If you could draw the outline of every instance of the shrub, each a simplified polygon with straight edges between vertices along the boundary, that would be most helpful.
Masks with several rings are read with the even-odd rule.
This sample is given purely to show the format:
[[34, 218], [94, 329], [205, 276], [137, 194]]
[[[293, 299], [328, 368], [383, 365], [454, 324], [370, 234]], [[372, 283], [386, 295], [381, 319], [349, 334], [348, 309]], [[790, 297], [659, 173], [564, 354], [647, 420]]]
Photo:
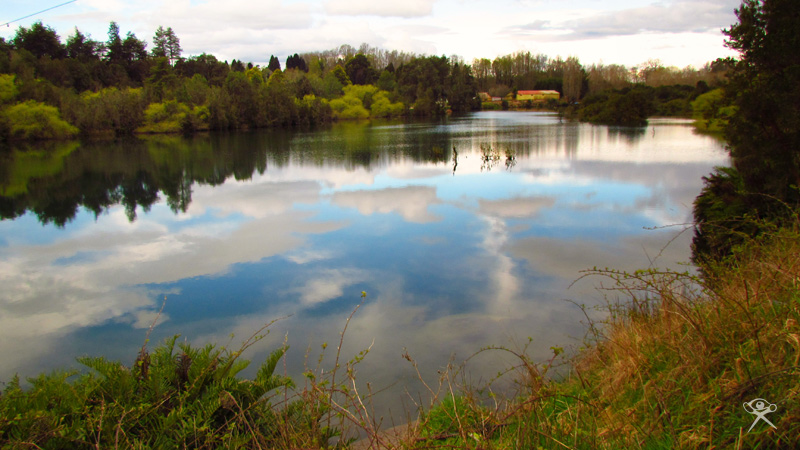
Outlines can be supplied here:
[[9, 102], [13, 100], [18, 94], [18, 90], [14, 81], [16, 76], [9, 74], [0, 74], [0, 104]]
[[204, 106], [195, 106], [192, 110], [187, 112], [181, 121], [181, 131], [185, 134], [190, 134], [196, 131], [207, 130], [211, 127], [209, 126], [210, 114], [208, 107]]
[[647, 117], [656, 112], [653, 96], [654, 89], [642, 86], [635, 88], [609, 92], [603, 92], [586, 98], [580, 106], [579, 115], [580, 120], [594, 123], [625, 126], [645, 126], [647, 122]]
[[89, 134], [112, 133], [118, 135], [132, 134], [144, 121], [144, 112], [146, 104], [141, 89], [125, 88], [126, 89], [107, 88], [97, 92], [85, 92], [78, 97], [64, 101], [62, 107], [66, 118], [77, 126], [82, 133]]
[[302, 100], [300, 99], [295, 99], [299, 120], [305, 125], [314, 125], [328, 122], [333, 118], [333, 113], [328, 101], [323, 98], [319, 98], [313, 95], [305, 95]]
[[32, 99], [9, 107], [4, 111], [3, 116], [9, 138], [14, 139], [63, 139], [75, 136], [78, 132], [77, 128], [61, 119], [59, 110], [52, 106], [37, 102]]
[[270, 392], [293, 385], [289, 378], [273, 374], [277, 365], [287, 348], [283, 347], [271, 353], [260, 367], [253, 380], [240, 380], [235, 375], [249, 365], [249, 361], [239, 359], [242, 350], [257, 339], [253, 339], [238, 351], [229, 351], [210, 345], [197, 349], [185, 343], [176, 345], [177, 335], [149, 353], [143, 346], [131, 368], [101, 357], [78, 359], [93, 371], [80, 376], [75, 372], [57, 372], [31, 379], [31, 389], [23, 390], [17, 377], [8, 384], [0, 398], [0, 435], [7, 448], [72, 448], [79, 449], [100, 448], [101, 443], [116, 448], [274, 448], [280, 436], [278, 425], [289, 417], [279, 415], [270, 400]]
[[[190, 110], [185, 104], [175, 101], [169, 101], [161, 103], [153, 103], [148, 106], [144, 113], [145, 119], [144, 124], [135, 131], [142, 133], [175, 133], [184, 130], [184, 125], [187, 115], [191, 114]], [[192, 130], [196, 129], [193, 124]]]
[[370, 115], [373, 117], [397, 117], [403, 115], [405, 108], [402, 102], [398, 102], [392, 103], [388, 97], [387, 91], [379, 91], [373, 95]]
[[692, 109], [692, 116], [695, 120], [695, 126], [701, 130], [713, 132], [722, 132], [727, 125], [729, 120], [735, 113], [736, 107], [730, 104], [730, 100], [726, 99], [723, 89], [715, 89], [699, 96], [691, 103]]
[[370, 109], [373, 101], [373, 98], [378, 91], [378, 88], [372, 85], [349, 85], [344, 87], [344, 96], [358, 98], [366, 109]]
[[344, 97], [330, 101], [330, 106], [334, 112], [334, 116], [340, 119], [365, 119], [369, 117], [370, 113], [363, 105], [359, 98], [345, 95]]

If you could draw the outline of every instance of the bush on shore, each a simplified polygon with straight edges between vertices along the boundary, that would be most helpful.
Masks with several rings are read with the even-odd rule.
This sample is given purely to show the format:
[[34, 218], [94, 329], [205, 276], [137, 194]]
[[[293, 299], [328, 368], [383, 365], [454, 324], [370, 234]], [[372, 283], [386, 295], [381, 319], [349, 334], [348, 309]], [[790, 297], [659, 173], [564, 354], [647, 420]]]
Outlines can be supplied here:
[[25, 102], [16, 104], [5, 109], [2, 113], [2, 119], [8, 138], [14, 140], [30, 140], [63, 139], [74, 137], [79, 130], [62, 119], [57, 108], [33, 100], [29, 100]]

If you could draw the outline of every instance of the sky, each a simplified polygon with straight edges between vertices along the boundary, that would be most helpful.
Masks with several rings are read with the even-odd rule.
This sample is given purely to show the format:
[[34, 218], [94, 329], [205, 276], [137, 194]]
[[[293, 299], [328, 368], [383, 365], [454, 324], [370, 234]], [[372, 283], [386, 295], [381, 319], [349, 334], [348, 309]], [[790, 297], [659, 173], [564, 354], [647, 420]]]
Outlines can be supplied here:
[[[431, 0], [77, 0], [66, 5], [0, 27], [0, 37], [11, 39], [19, 26], [27, 27], [39, 20], [56, 30], [63, 42], [77, 28], [97, 41], [106, 41], [109, 22], [117, 21], [122, 35], [131, 32], [152, 46], [152, 37], [158, 26], [172, 27], [179, 38], [185, 57], [208, 53], [227, 61], [234, 59], [265, 65], [271, 55], [277, 56], [283, 65], [290, 54], [334, 49], [346, 43], [357, 48], [363, 43], [379, 48], [429, 55], [459, 56], [468, 64], [475, 58], [490, 58], [524, 51], [553, 57], [578, 57], [582, 64], [620, 64], [631, 67], [653, 60], [680, 68], [691, 65], [699, 68], [716, 58], [737, 55], [724, 45], [725, 36], [720, 31], [736, 22], [735, 10], [740, 0]], [[3, 0], [0, 25], [63, 3], [69, 0]]]

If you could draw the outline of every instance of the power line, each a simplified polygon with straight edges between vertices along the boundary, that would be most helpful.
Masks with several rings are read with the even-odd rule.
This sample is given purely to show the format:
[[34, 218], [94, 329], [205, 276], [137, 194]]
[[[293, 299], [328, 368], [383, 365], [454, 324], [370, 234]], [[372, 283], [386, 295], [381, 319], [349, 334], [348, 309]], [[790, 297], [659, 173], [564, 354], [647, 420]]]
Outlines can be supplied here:
[[5, 23], [1, 25], [0, 26], [10, 26], [10, 24], [30, 17], [40, 14], [44, 12], [64, 6], [68, 4], [76, 2], [78, 0], [71, 0], [64, 3], [45, 9], [25, 16]]

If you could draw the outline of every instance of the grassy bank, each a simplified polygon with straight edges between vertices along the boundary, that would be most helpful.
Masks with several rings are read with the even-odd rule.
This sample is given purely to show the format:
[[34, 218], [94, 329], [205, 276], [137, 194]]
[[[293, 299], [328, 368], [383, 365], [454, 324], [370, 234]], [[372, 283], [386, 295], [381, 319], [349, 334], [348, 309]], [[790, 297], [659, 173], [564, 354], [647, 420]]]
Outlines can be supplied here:
[[[740, 250], [733, 260], [707, 269], [703, 281], [687, 274], [652, 271], [629, 273], [597, 270], [586, 275], [600, 277], [609, 291], [608, 320], [591, 327], [591, 345], [574, 356], [568, 378], [556, 383], [541, 376], [547, 365], [536, 365], [521, 356], [520, 392], [514, 397], [489, 409], [477, 391], [467, 389], [454, 401], [444, 402], [430, 413], [431, 421], [422, 430], [423, 442], [474, 448], [544, 448], [607, 449], [732, 448], [798, 448], [800, 444], [800, 320], [800, 234], [795, 230], [782, 230]], [[751, 411], [760, 397], [778, 409], [761, 415], [775, 425], [774, 429]]]
[[[798, 448], [800, 439], [800, 231], [783, 229], [745, 247], [724, 264], [705, 268], [703, 280], [689, 274], [651, 270], [634, 272], [590, 271], [584, 276], [595, 277], [609, 295], [605, 321], [591, 324], [585, 346], [566, 360], [561, 348], [553, 348], [553, 359], [540, 363], [509, 349], [484, 349], [514, 353], [518, 364], [502, 377], [512, 377], [517, 389], [512, 395], [495, 393], [494, 387], [463, 384], [456, 368], [442, 374], [438, 386], [429, 386], [432, 401], [409, 414], [420, 418], [392, 437], [378, 432], [382, 422], [371, 413], [371, 391], [355, 381], [355, 368], [369, 350], [345, 362], [337, 352], [333, 368], [309, 367], [301, 383], [275, 373], [286, 346], [274, 351], [251, 381], [235, 377], [246, 364], [240, 354], [264, 334], [256, 333], [239, 348], [193, 347], [173, 340], [151, 349], [144, 345], [134, 363], [128, 367], [99, 358], [81, 360], [93, 370], [85, 374], [55, 373], [33, 379], [31, 388], [23, 389], [17, 379], [7, 384], [0, 398], [0, 447], [5, 448], [318, 448], [333, 445], [367, 448], [526, 448], [537, 449]], [[764, 408], [774, 403], [776, 410], [754, 415], [755, 399], [765, 399]], [[563, 376], [554, 381], [547, 372], [560, 363]]]

